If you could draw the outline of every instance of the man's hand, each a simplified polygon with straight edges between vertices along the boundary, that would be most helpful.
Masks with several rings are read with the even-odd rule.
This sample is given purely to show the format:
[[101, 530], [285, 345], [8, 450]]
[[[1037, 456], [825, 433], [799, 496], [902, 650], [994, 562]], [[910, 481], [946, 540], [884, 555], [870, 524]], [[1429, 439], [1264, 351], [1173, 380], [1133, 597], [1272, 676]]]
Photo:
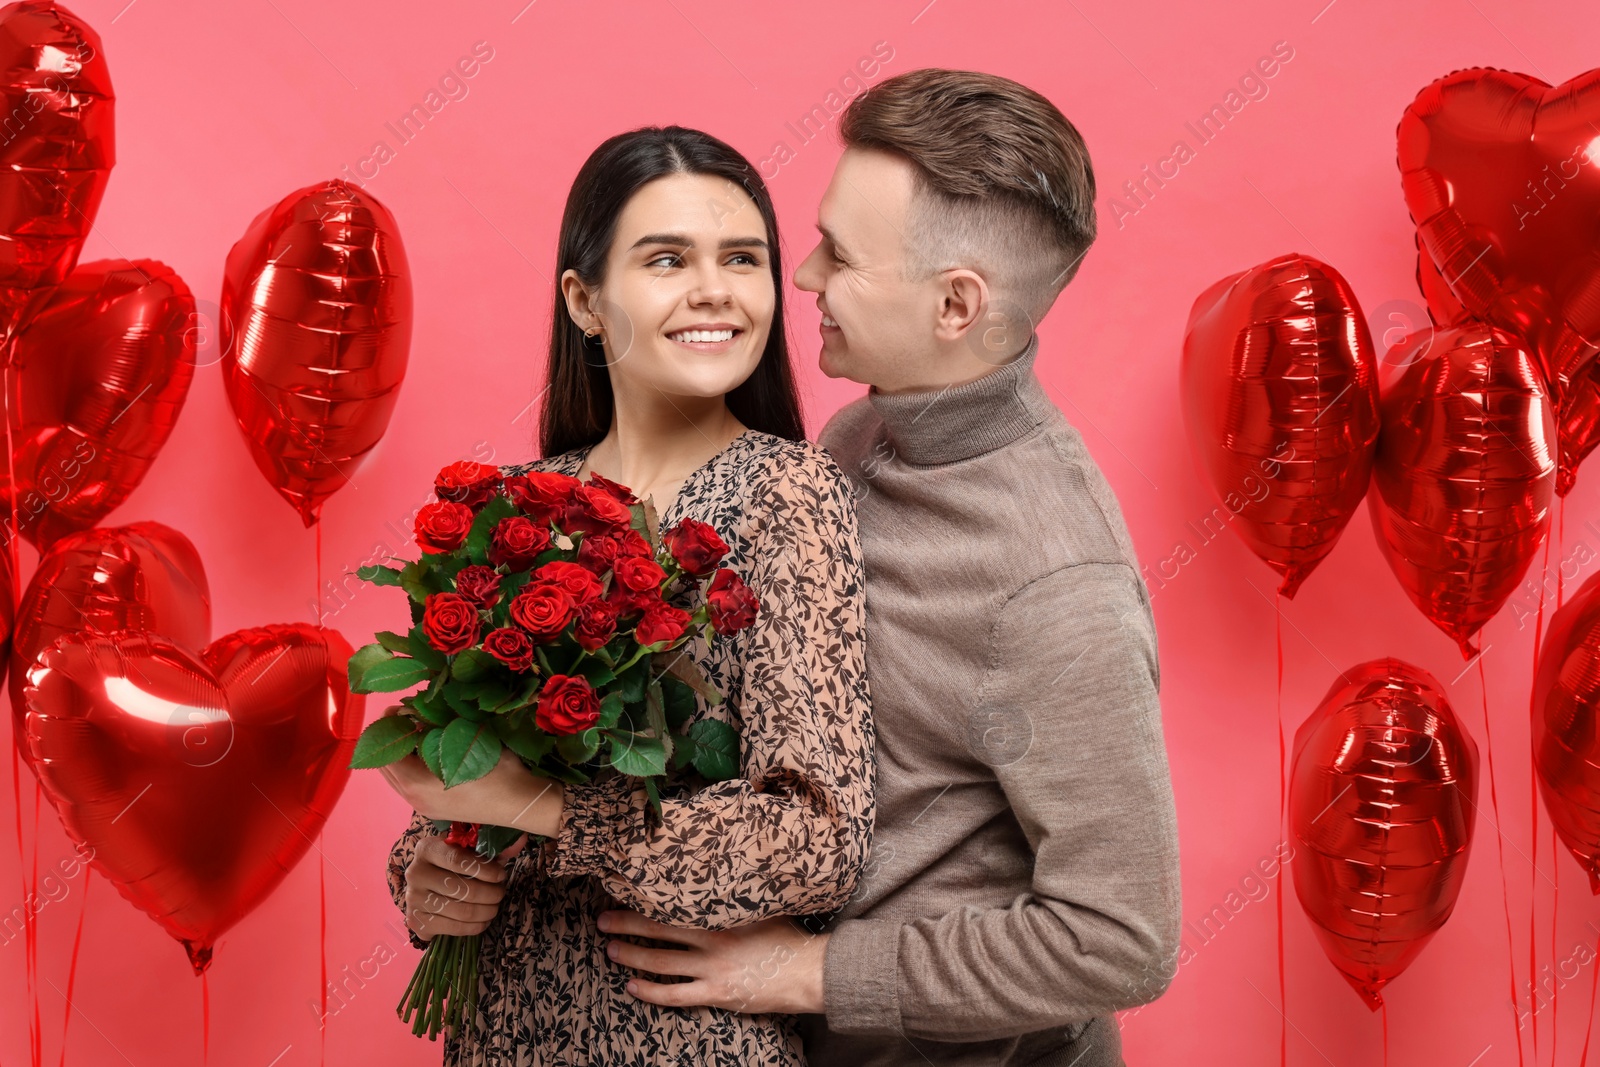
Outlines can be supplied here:
[[482, 933], [496, 915], [505, 893], [506, 861], [521, 852], [528, 840], [525, 834], [493, 860], [487, 860], [471, 850], [447, 842], [443, 836], [429, 832], [419, 838], [413, 859], [406, 869], [405, 909], [406, 925], [425, 941], [441, 934], [461, 936]]
[[715, 931], [666, 926], [628, 909], [601, 912], [598, 926], [607, 933], [644, 937], [682, 944], [684, 949], [658, 949], [616, 940], [606, 942], [609, 959], [633, 969], [695, 979], [685, 983], [660, 983], [636, 977], [628, 982], [627, 990], [639, 999], [666, 1006], [715, 1006], [743, 1013], [823, 1013], [823, 962], [828, 934], [811, 934], [783, 916], [732, 929]]

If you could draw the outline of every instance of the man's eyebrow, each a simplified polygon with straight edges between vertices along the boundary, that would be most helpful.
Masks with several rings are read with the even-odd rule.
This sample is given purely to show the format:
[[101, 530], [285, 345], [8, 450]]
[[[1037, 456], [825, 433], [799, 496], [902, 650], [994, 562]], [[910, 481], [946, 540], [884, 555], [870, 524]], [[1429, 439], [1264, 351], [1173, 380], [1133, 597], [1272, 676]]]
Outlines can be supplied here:
[[[679, 233], [663, 233], [646, 234], [630, 246], [630, 251], [647, 245], [659, 244], [688, 247], [694, 247], [694, 241], [687, 235]], [[749, 247], [770, 248], [764, 239], [752, 237], [737, 237], [720, 240], [718, 249]]]
[[834, 248], [836, 252], [844, 253], [846, 250], [844, 246], [833, 231], [819, 222], [815, 226], [822, 235]]

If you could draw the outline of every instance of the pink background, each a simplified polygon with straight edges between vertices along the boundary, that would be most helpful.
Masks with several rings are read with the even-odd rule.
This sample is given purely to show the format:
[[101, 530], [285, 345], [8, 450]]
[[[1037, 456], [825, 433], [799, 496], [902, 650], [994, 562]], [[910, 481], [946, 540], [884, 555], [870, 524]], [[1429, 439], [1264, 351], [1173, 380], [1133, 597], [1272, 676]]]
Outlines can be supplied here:
[[[257, 211], [300, 186], [354, 171], [398, 217], [414, 271], [417, 306], [411, 368], [389, 436], [323, 512], [323, 570], [330, 577], [394, 550], [439, 465], [462, 457], [509, 464], [531, 457], [559, 209], [576, 168], [602, 138], [637, 125], [674, 122], [710, 130], [762, 165], [779, 207], [790, 272], [814, 243], [815, 207], [838, 153], [830, 129], [806, 144], [788, 124], [828, 99], [875, 49], [892, 55], [869, 81], [921, 66], [973, 68], [1011, 76], [1049, 95], [1085, 134], [1098, 175], [1101, 237], [1044, 326], [1038, 370], [1116, 488], [1151, 585], [1159, 625], [1166, 735], [1178, 803], [1188, 959], [1164, 998], [1124, 1017], [1129, 1063], [1211, 1065], [1276, 1062], [1280, 1025], [1274, 936], [1279, 883], [1250, 877], [1279, 844], [1273, 576], [1232, 533], [1207, 542], [1191, 527], [1215, 505], [1190, 456], [1180, 418], [1176, 365], [1190, 303], [1213, 280], [1291, 250], [1329, 261], [1351, 281], [1380, 335], [1423, 319], [1392, 139], [1400, 112], [1425, 83], [1459, 67], [1490, 64], [1561, 82], [1594, 63], [1600, 10], [1584, 3], [1438, 2], [1029, 3], [951, 0], [761, 6], [714, 0], [645, 3], [488, 0], [472, 4], [81, 0], [72, 8], [101, 32], [118, 97], [118, 162], [84, 258], [154, 257], [174, 267], [211, 309], [228, 249]], [[1518, 596], [1483, 632], [1501, 817], [1491, 810], [1486, 780], [1474, 854], [1454, 918], [1387, 992], [1392, 1063], [1505, 1065], [1516, 1061], [1495, 823], [1502, 823], [1517, 982], [1529, 980], [1529, 907], [1537, 907], [1537, 966], [1566, 962], [1564, 996], [1537, 1014], [1542, 1062], [1559, 1016], [1562, 1062], [1575, 1063], [1587, 1012], [1600, 910], [1567, 854], [1553, 858], [1547, 819], [1531, 832], [1527, 696], [1538, 594]], [[314, 619], [314, 536], [256, 472], [228, 409], [210, 348], [173, 437], [143, 485], [105, 525], [156, 519], [186, 532], [207, 560], [218, 634], [250, 624]], [[417, 955], [404, 945], [384, 883], [384, 856], [409, 813], [377, 774], [356, 773], [325, 831], [329, 975], [363, 971], [332, 1003], [325, 1048], [332, 1063], [437, 1063], [440, 1047], [412, 1037], [393, 1012]], [[1434, 672], [1482, 747], [1480, 688], [1452, 643], [1417, 615], [1378, 555], [1365, 509], [1284, 613], [1283, 715], [1288, 739], [1343, 667], [1393, 654]], [[67, 1057], [82, 1064], [201, 1062], [201, 991], [179, 947], [93, 875]], [[222, 937], [210, 975], [212, 1061], [233, 1064], [309, 1064], [318, 1058], [318, 855], [313, 851], [260, 909]], [[1326, 961], [1292, 893], [1283, 901], [1291, 1062], [1378, 1063], [1381, 1025]], [[46, 1059], [59, 1056], [69, 951], [86, 892], [81, 874], [38, 913]], [[792, 327], [811, 431], [864, 387], [818, 374], [815, 304], [793, 291]], [[1563, 559], [1585, 544], [1565, 573], [1569, 593], [1600, 556], [1600, 472], [1592, 464], [1567, 502]], [[480, 40], [494, 55], [414, 140], [401, 144], [386, 124], [410, 110]], [[23, 942], [0, 942], [0, 1062], [26, 1061]], [[398, 594], [362, 586], [325, 604], [326, 620], [359, 645], [405, 610]], [[1221, 101], [1278, 41], [1294, 51], [1212, 142], [1199, 145], [1188, 125]], [[1195, 155], [1142, 204], [1122, 189], [1182, 139]], [[0, 810], [0, 913], [21, 905], [10, 810]], [[39, 827], [41, 869], [71, 853], [48, 807]], [[394, 151], [385, 163], [367, 162], [380, 138]]]

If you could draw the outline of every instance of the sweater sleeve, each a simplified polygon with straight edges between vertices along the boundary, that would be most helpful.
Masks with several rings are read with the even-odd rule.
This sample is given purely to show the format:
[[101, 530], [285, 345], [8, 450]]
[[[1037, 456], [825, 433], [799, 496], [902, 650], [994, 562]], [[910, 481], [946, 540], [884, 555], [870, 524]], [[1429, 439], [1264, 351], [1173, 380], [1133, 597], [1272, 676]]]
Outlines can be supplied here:
[[547, 858], [551, 877], [593, 873], [612, 896], [658, 922], [717, 930], [779, 915], [821, 912], [841, 907], [854, 890], [869, 847], [875, 774], [865, 660], [864, 585], [854, 506], [845, 477], [831, 458], [817, 449], [766, 482], [747, 506], [762, 516], [744, 578], [761, 603], [754, 624], [739, 633], [741, 666], [733, 693], [709, 713], [728, 716], [740, 735], [741, 775], [681, 797], [662, 796], [660, 822], [646, 824], [646, 795], [635, 779], [618, 776], [567, 788], [559, 829]]
[[1035, 857], [1030, 891], [1002, 908], [961, 908], [904, 922], [866, 917], [841, 921], [832, 930], [824, 961], [824, 998], [829, 1028], [841, 1033], [951, 1040], [995, 1039], [1070, 1025], [1155, 999], [1165, 990], [1174, 970], [1180, 932], [1180, 890], [1175, 810], [1160, 720], [1155, 629], [1146, 593], [1134, 570], [1122, 562], [1091, 562], [1066, 566], [1025, 585], [1004, 604], [993, 629], [991, 656], [975, 713], [989, 716], [1007, 735], [991, 766]]
[[[394, 903], [400, 909], [404, 923], [405, 910], [406, 872], [415, 854], [418, 842], [430, 825], [430, 820], [413, 811], [411, 823], [396, 842], [391, 851], [387, 867], [387, 880]], [[416, 932], [406, 927], [409, 940], [413, 947], [422, 949], [427, 947], [428, 942], [418, 936]]]

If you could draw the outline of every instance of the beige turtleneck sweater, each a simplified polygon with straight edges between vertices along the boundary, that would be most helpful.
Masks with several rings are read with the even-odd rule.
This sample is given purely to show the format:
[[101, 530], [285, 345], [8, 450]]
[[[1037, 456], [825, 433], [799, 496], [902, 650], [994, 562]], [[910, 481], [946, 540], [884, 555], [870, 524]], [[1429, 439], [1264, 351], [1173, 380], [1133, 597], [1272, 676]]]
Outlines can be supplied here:
[[802, 1017], [809, 1063], [839, 1065], [1122, 1065], [1116, 1012], [1162, 994], [1175, 970], [1181, 920], [1176, 820], [1158, 702], [1159, 665], [1149, 597], [1115, 496], [1077, 431], [1050, 400], [1034, 369], [1037, 335], [1019, 357], [967, 385], [888, 395], [874, 389], [830, 419], [819, 440], [854, 481], [866, 574], [867, 668], [876, 734], [877, 798], [871, 857], [853, 897], [831, 921], [824, 973], [826, 1015]]

